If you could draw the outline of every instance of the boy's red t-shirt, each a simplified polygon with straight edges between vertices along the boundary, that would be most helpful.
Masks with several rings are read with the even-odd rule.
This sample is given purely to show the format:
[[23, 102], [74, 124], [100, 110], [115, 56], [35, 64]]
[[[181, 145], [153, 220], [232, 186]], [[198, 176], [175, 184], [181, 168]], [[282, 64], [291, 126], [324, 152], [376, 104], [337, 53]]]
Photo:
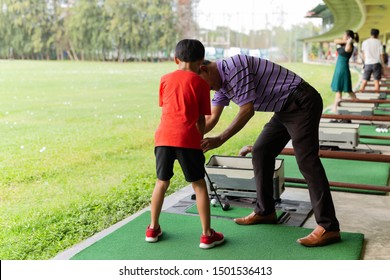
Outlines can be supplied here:
[[201, 115], [211, 115], [210, 94], [210, 90], [209, 86], [200, 76], [195, 73], [190, 71], [177, 70], [161, 77], [159, 95], [159, 104], [162, 109], [161, 121], [155, 133], [155, 146], [169, 146], [185, 148], [201, 149], [200, 143], [202, 136], [196, 126], [197, 121]]

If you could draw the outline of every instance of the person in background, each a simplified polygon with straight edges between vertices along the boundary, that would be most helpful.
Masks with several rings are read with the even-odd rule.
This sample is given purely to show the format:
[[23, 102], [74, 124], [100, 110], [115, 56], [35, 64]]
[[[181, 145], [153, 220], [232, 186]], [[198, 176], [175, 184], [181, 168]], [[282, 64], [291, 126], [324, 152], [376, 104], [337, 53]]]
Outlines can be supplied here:
[[277, 224], [273, 194], [273, 177], [276, 158], [291, 139], [297, 162], [302, 173], [307, 182], [311, 201], [317, 224], [316, 228], [307, 236], [296, 240], [303, 246], [321, 246], [340, 241], [340, 231], [327, 177], [319, 156], [319, 122], [322, 114], [323, 106], [321, 95], [309, 84], [294, 72], [268, 60], [246, 55], [236, 55], [231, 57], [218, 60], [214, 62], [205, 61], [200, 69], [200, 75], [215, 92], [212, 102], [211, 116], [206, 116], [206, 124], [205, 133], [209, 132], [216, 126], [225, 107], [229, 105], [231, 100], [240, 107], [236, 116], [228, 127], [216, 136], [202, 139], [202, 147], [205, 152], [221, 146], [244, 127], [257, 111], [268, 112], [274, 112], [272, 117], [262, 130], [251, 150], [257, 197], [256, 205], [252, 213], [245, 217], [233, 219], [238, 225], [267, 224]]
[[383, 52], [384, 60], [383, 58], [384, 62], [384, 64], [386, 67], [389, 63], [389, 56], [387, 52], [386, 51], [386, 45], [383, 45]]
[[371, 29], [371, 37], [363, 41], [361, 50], [362, 54], [362, 58], [364, 63], [364, 67], [363, 80], [359, 91], [364, 91], [366, 86], [372, 75], [374, 79], [374, 90], [379, 92], [380, 87], [379, 83], [385, 66], [384, 57], [383, 47], [381, 42], [378, 38], [379, 34], [379, 29]]
[[210, 92], [208, 84], [197, 74], [205, 56], [205, 48], [199, 40], [185, 39], [176, 44], [175, 55], [175, 61], [179, 69], [162, 77], [160, 82], [159, 99], [159, 104], [162, 108], [162, 114], [160, 123], [155, 133], [155, 150], [157, 179], [151, 200], [151, 222], [146, 231], [146, 242], [157, 242], [162, 233], [159, 219], [166, 191], [173, 176], [174, 160], [178, 160], [187, 181], [191, 183], [196, 195], [196, 202], [201, 222], [202, 230], [199, 248], [208, 249], [224, 242], [224, 235], [213, 230], [210, 226], [210, 203], [205, 179], [205, 171], [204, 167], [205, 159], [201, 146], [201, 141], [204, 135], [205, 123], [205, 115], [210, 115]]
[[331, 88], [334, 93], [335, 91], [335, 97], [332, 110], [333, 113], [337, 113], [337, 109], [338, 103], [342, 97], [342, 93], [345, 92], [349, 94], [352, 99], [356, 99], [356, 95], [354, 93], [352, 89], [352, 84], [351, 75], [349, 67], [349, 60], [353, 54], [354, 46], [353, 47], [354, 42], [359, 42], [359, 36], [351, 30], [347, 30], [344, 34], [343, 38], [333, 40], [337, 45], [337, 52], [338, 54], [335, 69], [332, 80], [331, 84]]

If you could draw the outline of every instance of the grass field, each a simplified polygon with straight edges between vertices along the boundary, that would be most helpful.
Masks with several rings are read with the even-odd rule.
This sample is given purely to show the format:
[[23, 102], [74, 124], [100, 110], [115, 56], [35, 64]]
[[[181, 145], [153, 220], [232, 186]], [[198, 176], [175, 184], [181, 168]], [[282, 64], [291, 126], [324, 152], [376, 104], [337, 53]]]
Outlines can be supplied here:
[[[158, 88], [160, 75], [176, 69], [175, 63], [90, 63], [19, 61], [0, 61], [0, 132], [1, 138], [0, 161], [0, 259], [50, 259], [60, 252], [117, 222], [148, 205], [155, 181], [153, 145], [154, 131], [159, 122], [160, 112], [158, 105]], [[269, 117], [270, 113], [258, 113], [242, 131], [220, 148], [206, 153], [206, 161], [213, 154], [235, 155], [242, 146], [253, 142]], [[321, 92], [326, 106], [334, 99], [329, 87], [333, 71], [333, 66], [290, 64], [286, 66], [301, 75]], [[238, 110], [233, 104], [225, 112], [220, 123], [211, 134], [219, 131], [228, 125]], [[180, 169], [177, 165], [170, 193], [186, 185]], [[354, 83], [358, 80], [355, 74]]]

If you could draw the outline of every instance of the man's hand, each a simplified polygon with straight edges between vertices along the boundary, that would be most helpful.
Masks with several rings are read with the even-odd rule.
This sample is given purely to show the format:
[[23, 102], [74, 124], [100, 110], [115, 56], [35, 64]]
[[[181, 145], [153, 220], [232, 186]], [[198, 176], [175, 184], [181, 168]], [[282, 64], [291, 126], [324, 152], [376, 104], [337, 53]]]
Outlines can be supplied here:
[[210, 138], [206, 138], [201, 141], [201, 145], [203, 152], [207, 152], [207, 151], [218, 147], [222, 145], [223, 143], [223, 142], [220, 137], [208, 137]]
[[[219, 147], [234, 135], [242, 129], [251, 118], [254, 114], [254, 110], [253, 103], [250, 102], [243, 105], [241, 105], [239, 111], [236, 116], [231, 123], [220, 135], [216, 137], [206, 138], [202, 140], [201, 145], [203, 151], [205, 152], [212, 149]], [[223, 110], [219, 107], [218, 111], [220, 114]], [[207, 116], [206, 118], [206, 128], [207, 126]], [[207, 132], [207, 127], [206, 130]]]
[[249, 146], [245, 146], [241, 148], [239, 152], [239, 156], [246, 156], [247, 154], [252, 152], [252, 146], [248, 145]]

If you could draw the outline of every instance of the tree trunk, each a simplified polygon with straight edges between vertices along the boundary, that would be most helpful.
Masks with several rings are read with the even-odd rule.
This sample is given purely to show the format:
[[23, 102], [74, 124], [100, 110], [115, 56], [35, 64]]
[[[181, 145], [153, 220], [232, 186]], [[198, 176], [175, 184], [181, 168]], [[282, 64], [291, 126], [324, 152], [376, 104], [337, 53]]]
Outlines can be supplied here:
[[72, 54], [70, 50], [69, 49], [68, 47], [66, 50], [66, 52], [67, 54], [71, 61], [72, 60], [73, 62], [74, 59]]
[[71, 53], [72, 51], [73, 56], [73, 60], [79, 61], [76, 51], [75, 51], [73, 46], [70, 40], [68, 41], [70, 48]]

